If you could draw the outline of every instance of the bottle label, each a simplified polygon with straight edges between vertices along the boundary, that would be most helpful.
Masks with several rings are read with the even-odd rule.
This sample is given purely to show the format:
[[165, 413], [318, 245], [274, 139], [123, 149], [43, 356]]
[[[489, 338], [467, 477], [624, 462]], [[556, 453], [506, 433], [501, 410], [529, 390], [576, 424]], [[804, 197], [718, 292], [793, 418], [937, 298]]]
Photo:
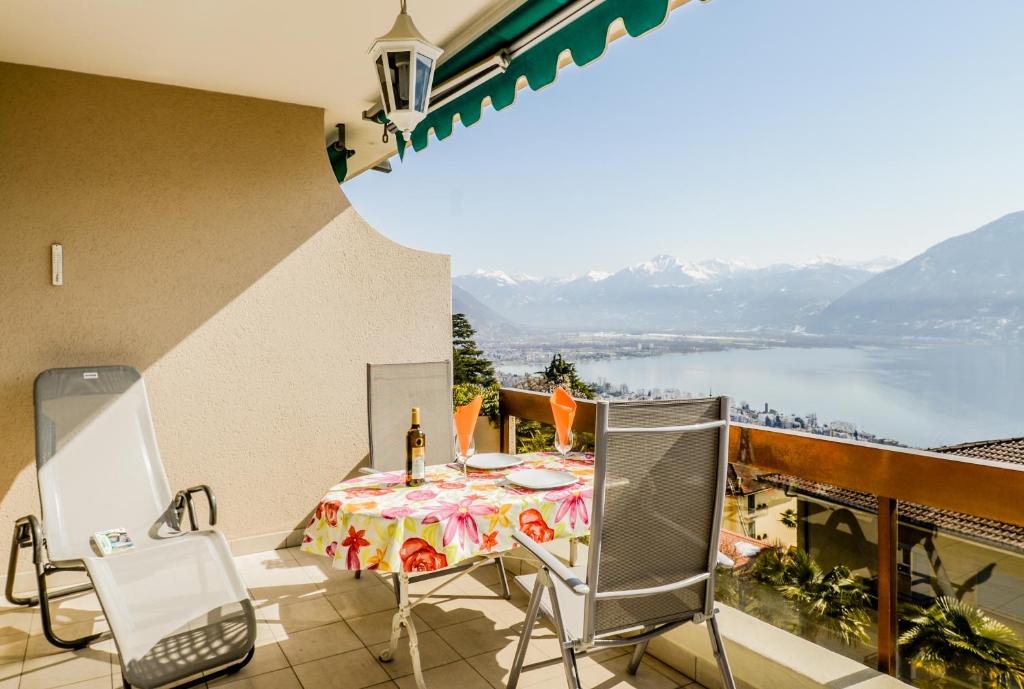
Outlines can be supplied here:
[[412, 447], [412, 478], [415, 480], [420, 480], [425, 478], [425, 446]]

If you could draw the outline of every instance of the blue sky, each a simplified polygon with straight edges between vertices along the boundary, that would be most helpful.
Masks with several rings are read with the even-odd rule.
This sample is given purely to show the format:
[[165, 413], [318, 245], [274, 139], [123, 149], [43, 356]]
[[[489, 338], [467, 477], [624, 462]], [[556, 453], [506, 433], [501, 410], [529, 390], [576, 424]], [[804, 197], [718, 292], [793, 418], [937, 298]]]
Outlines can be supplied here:
[[714, 0], [706, 5], [695, 1], [673, 13], [662, 28], [638, 40], [626, 38], [613, 43], [605, 57], [584, 69], [568, 67], [553, 86], [536, 93], [522, 90], [515, 105], [501, 112], [486, 110], [481, 122], [400, 161], [391, 175], [368, 172], [342, 186], [358, 211], [384, 234], [408, 246], [452, 254], [454, 275], [482, 268], [553, 276], [616, 269], [663, 252], [690, 259], [735, 258], [761, 263], [808, 260], [823, 254], [857, 260], [884, 255], [906, 259], [949, 237], [1024, 207], [1024, 4], [1021, 0], [845, 2], [816, 0]]

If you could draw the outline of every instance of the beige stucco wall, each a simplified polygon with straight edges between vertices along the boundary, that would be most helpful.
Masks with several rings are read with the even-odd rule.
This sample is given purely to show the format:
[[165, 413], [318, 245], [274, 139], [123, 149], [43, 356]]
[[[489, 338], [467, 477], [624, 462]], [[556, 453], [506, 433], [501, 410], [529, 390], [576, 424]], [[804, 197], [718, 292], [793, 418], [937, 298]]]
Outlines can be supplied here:
[[[38, 512], [34, 467], [32, 382], [38, 371], [59, 366], [126, 363], [139, 367], [147, 381], [160, 445], [173, 489], [206, 482], [217, 490], [222, 528], [232, 540], [264, 546], [301, 525], [326, 488], [349, 473], [366, 455], [365, 363], [450, 358], [450, 258], [411, 250], [385, 239], [359, 217], [336, 185], [323, 148], [320, 109], [138, 82], [0, 63], [0, 529], [7, 529], [19, 515]], [[65, 285], [50, 286], [50, 243], [65, 245]], [[0, 558], [7, 558], [7, 535], [0, 537]]]

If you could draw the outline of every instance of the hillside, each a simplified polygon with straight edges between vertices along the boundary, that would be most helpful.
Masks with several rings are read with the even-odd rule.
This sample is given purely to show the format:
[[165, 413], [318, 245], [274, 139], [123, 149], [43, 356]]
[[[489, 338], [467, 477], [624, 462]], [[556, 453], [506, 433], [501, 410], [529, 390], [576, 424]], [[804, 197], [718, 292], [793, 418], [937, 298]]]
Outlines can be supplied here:
[[837, 299], [812, 320], [812, 329], [827, 333], [899, 337], [936, 337], [966, 339], [1021, 340], [1024, 335], [1024, 210], [1003, 217], [972, 232], [951, 238], [932, 247], [904, 264], [875, 276]]

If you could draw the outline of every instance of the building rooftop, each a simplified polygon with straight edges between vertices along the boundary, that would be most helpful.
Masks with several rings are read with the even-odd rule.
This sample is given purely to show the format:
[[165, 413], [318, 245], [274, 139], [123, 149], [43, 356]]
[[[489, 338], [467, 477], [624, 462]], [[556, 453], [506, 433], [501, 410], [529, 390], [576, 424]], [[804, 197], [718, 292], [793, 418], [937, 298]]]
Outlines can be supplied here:
[[[973, 540], [1024, 553], [1024, 527], [975, 516], [902, 501], [899, 506], [899, 519], [904, 522], [928, 528], [937, 527], [954, 534]], [[779, 487], [872, 513], [877, 509], [876, 497], [870, 494], [846, 489], [785, 474], [768, 474], [760, 478]], [[931, 451], [1015, 464], [1024, 465], [1024, 437], [975, 442], [935, 448]]]
[[932, 451], [936, 452], [1024, 465], [1024, 437], [982, 441], [932, 448]]

